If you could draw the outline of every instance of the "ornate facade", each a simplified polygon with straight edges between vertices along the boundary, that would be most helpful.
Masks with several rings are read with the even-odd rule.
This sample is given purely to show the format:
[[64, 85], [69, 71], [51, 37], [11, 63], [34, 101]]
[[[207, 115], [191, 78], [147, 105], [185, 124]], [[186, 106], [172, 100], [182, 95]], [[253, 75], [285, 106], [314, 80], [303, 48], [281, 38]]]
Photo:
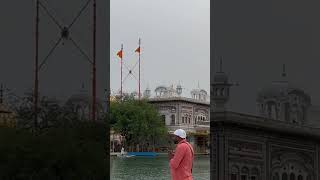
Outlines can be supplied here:
[[[210, 151], [211, 157], [211, 179], [216, 180], [318, 180], [320, 176], [320, 129], [311, 124], [318, 124], [311, 121], [316, 118], [310, 118], [311, 99], [309, 95], [302, 90], [291, 86], [285, 78], [285, 70], [281, 81], [276, 81], [266, 88], [263, 89], [258, 93], [257, 102], [258, 115], [256, 116], [228, 111], [224, 106], [230, 97], [228, 93], [230, 85], [227, 80], [227, 76], [222, 73], [216, 73], [216, 78], [211, 86], [212, 100], [215, 108], [211, 109], [211, 118], [210, 141], [212, 142]], [[226, 93], [221, 93], [223, 88]]]
[[210, 115], [210, 103], [207, 101], [208, 97], [207, 92], [204, 90], [199, 88], [191, 91], [191, 98], [182, 97], [182, 88], [179, 84], [174, 90], [173, 86], [169, 87], [160, 86], [155, 89], [155, 96], [151, 97], [150, 98], [151, 94], [147, 92], [144, 93], [148, 96], [148, 101], [156, 106], [165, 124], [169, 128], [169, 133], [173, 133], [175, 130], [180, 128], [186, 130], [189, 142], [193, 145], [197, 153], [209, 153], [209, 131], [210, 127], [209, 123]]

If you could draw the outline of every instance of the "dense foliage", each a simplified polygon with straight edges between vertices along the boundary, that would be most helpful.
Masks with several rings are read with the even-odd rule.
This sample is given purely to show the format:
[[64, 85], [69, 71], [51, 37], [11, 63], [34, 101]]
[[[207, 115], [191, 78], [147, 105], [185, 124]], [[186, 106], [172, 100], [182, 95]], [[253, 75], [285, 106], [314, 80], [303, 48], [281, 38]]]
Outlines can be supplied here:
[[117, 101], [111, 102], [110, 111], [110, 124], [112, 128], [115, 132], [120, 134], [125, 137], [125, 146], [128, 151], [154, 151], [156, 147], [166, 146], [168, 142], [168, 131], [158, 112], [153, 105], [144, 100], [138, 101], [133, 98], [127, 97], [122, 101]]
[[54, 101], [49, 100], [48, 98], [42, 97], [40, 103], [39, 118], [41, 121], [36, 132], [33, 131], [33, 112], [30, 95], [12, 105], [17, 115], [18, 123], [18, 128], [12, 128], [0, 127], [0, 179], [3, 180], [67, 180], [75, 179], [80, 180], [103, 180], [108, 179], [109, 162], [107, 156], [108, 144], [107, 130], [108, 128], [106, 122], [81, 121], [77, 120], [76, 116], [67, 108]]

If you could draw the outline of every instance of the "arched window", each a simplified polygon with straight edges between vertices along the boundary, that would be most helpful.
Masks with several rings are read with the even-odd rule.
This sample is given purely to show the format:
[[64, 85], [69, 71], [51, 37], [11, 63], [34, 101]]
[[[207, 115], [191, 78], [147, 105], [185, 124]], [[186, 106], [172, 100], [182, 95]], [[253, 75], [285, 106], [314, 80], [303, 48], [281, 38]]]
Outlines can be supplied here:
[[249, 174], [249, 169], [247, 167], [243, 167], [241, 170], [241, 180], [249, 180], [247, 179]]
[[251, 180], [257, 180], [259, 176], [259, 170], [256, 168], [252, 168], [251, 171]]
[[164, 115], [160, 116], [162, 117], [162, 120], [165, 125], [166, 116]]
[[296, 174], [292, 173], [290, 175], [290, 180], [295, 180], [295, 175]]
[[283, 173], [282, 176], [282, 180], [288, 180], [288, 178], [287, 173]]
[[301, 175], [299, 175], [298, 178], [298, 180], [303, 180], [303, 176]]
[[171, 124], [174, 125], [175, 123], [175, 115], [171, 115]]
[[273, 177], [273, 180], [279, 180], [279, 174], [277, 173], [275, 173]]
[[308, 175], [307, 178], [307, 180], [311, 180], [311, 175]]
[[239, 172], [239, 168], [236, 166], [232, 166], [231, 170], [230, 179], [233, 180], [238, 180]]
[[220, 96], [220, 89], [217, 89], [217, 91], [216, 95], [219, 96]]

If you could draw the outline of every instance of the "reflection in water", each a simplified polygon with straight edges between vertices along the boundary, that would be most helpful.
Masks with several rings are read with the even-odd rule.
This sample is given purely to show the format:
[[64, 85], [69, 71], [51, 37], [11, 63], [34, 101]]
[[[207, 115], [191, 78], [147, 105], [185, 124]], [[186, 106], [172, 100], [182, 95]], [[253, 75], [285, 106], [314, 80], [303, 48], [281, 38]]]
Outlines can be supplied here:
[[[135, 157], [127, 158], [111, 157], [111, 179], [114, 180], [170, 180], [170, 174], [167, 156], [160, 156], [155, 158], [147, 157]], [[210, 166], [209, 161], [209, 156], [199, 156], [194, 160], [193, 174], [194, 180], [208, 180], [210, 176], [209, 171]]]

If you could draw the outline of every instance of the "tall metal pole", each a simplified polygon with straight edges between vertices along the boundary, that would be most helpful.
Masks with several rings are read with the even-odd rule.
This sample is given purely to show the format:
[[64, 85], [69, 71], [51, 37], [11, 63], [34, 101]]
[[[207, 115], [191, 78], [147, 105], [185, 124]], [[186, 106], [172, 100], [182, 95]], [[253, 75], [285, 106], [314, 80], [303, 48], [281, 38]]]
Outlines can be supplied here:
[[38, 61], [39, 37], [39, 0], [36, 0], [36, 21], [35, 40], [36, 41], [35, 44], [36, 48], [35, 51], [35, 74], [34, 91], [34, 115], [35, 113], [34, 120], [34, 129], [37, 129], [38, 123], [38, 97], [39, 79], [38, 75], [39, 66]]
[[140, 47], [141, 43], [141, 39], [139, 37], [139, 101], [141, 97], [141, 88], [140, 90], [141, 86], [140, 73], [140, 55], [141, 51]]
[[93, 62], [92, 66], [93, 66], [92, 89], [92, 120], [95, 121], [96, 119], [96, 0], [93, 0], [93, 34]]
[[4, 103], [3, 102], [3, 90], [4, 92], [3, 88], [3, 84], [1, 84], [0, 91], [0, 104]]
[[123, 90], [123, 82], [122, 78], [124, 77], [122, 77], [123, 71], [123, 43], [121, 46], [121, 53], [122, 53], [120, 61], [121, 65], [121, 84], [120, 97], [122, 100]]

